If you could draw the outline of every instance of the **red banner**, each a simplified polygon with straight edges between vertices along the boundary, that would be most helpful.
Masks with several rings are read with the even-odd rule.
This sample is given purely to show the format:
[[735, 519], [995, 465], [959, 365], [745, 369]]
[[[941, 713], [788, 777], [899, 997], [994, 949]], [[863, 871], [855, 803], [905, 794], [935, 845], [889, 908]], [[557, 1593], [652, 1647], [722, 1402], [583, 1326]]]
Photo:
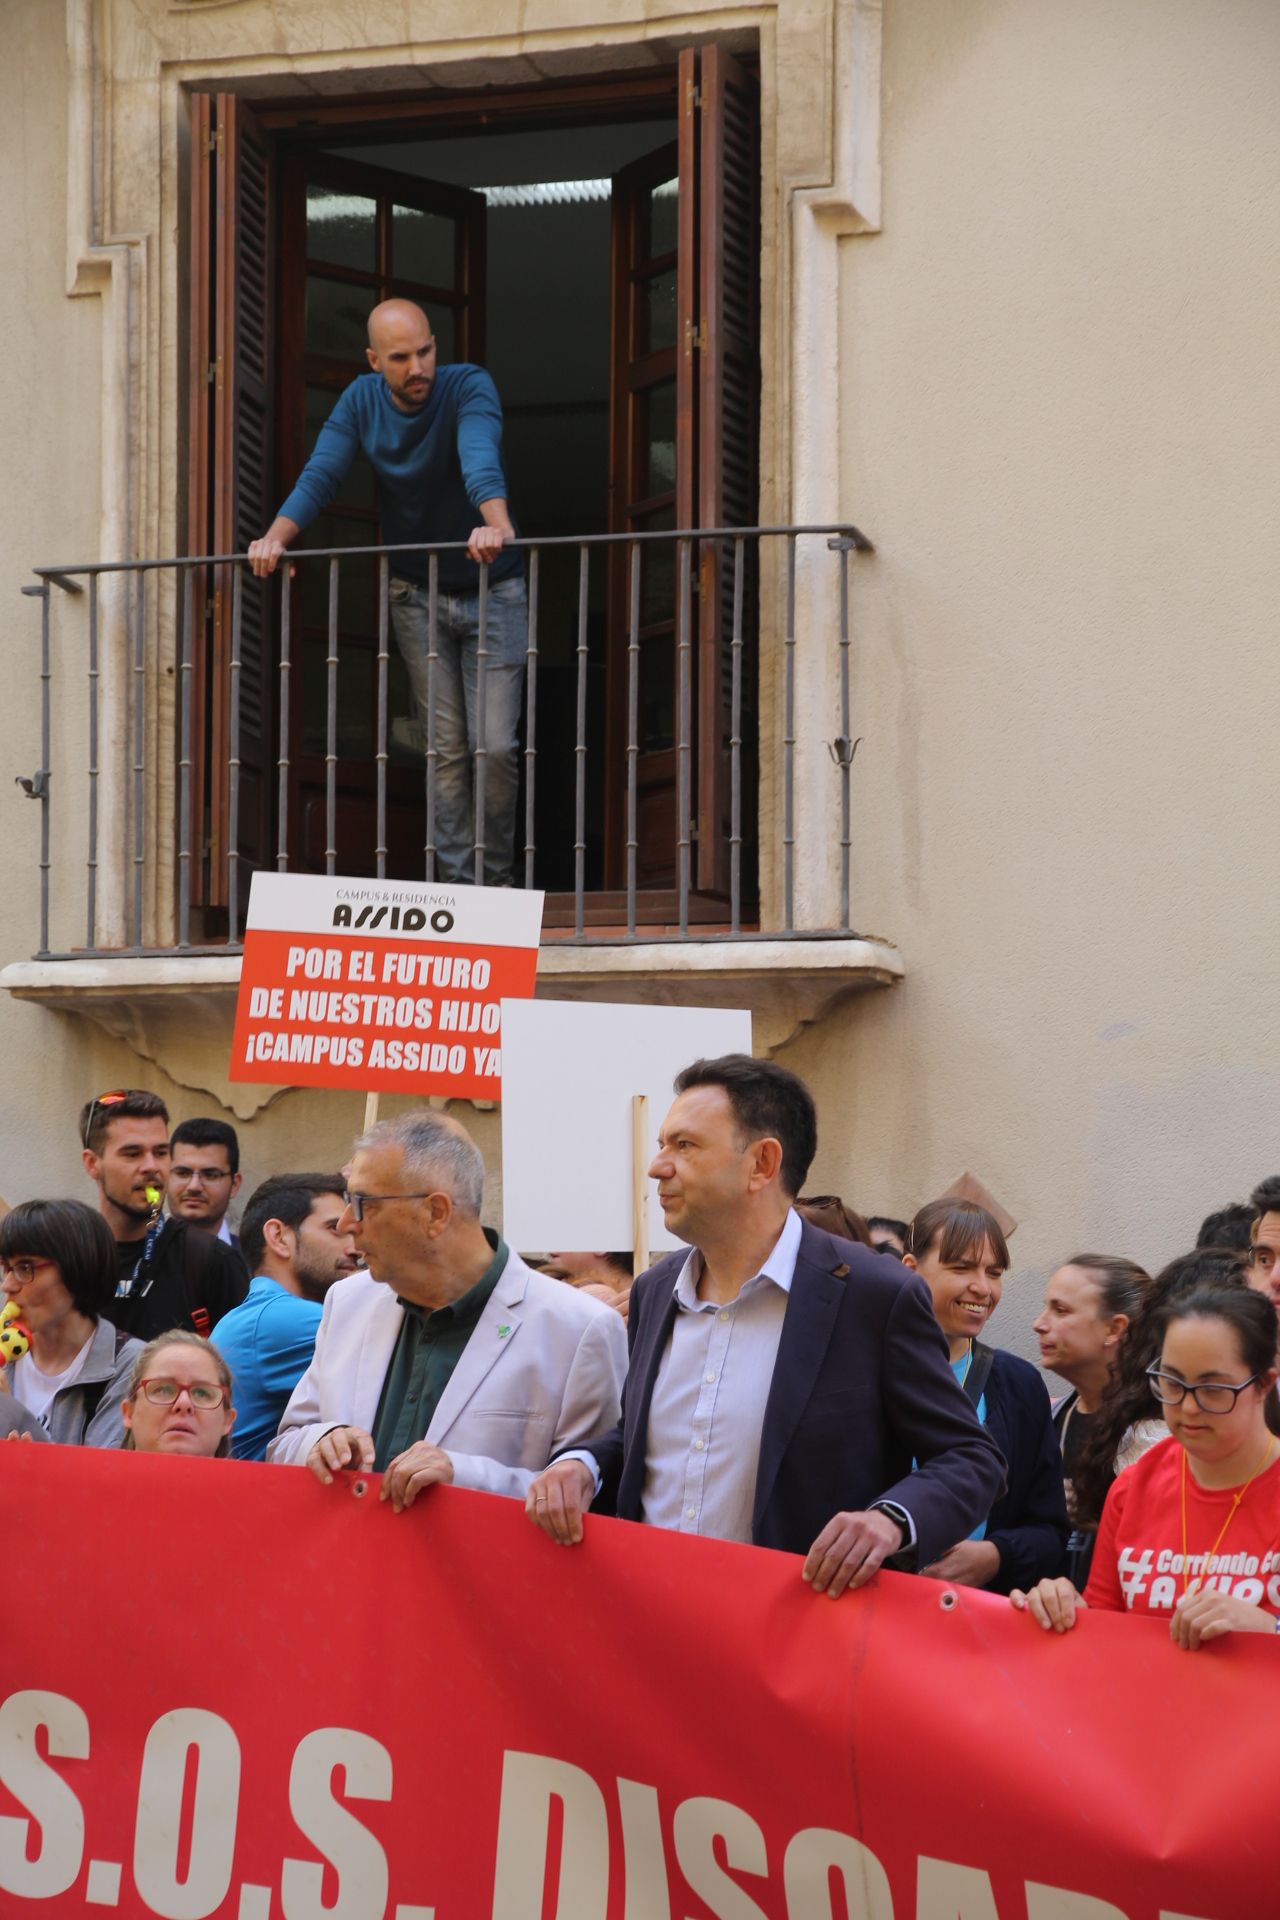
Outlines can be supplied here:
[[437, 1488], [401, 1517], [378, 1501], [376, 1479], [321, 1488], [305, 1471], [12, 1445], [4, 1450], [7, 1534], [1, 1609], [8, 1643], [0, 1705], [0, 1911], [7, 1920], [100, 1913], [188, 1920], [931, 1920], [1252, 1920], [1277, 1912], [1272, 1763], [1280, 1681], [1277, 1645], [1246, 1635], [1191, 1656], [1174, 1650], [1162, 1624], [1092, 1615], [1069, 1637], [1049, 1637], [998, 1599], [890, 1574], [836, 1604], [807, 1592], [796, 1559], [593, 1519], [581, 1550], [554, 1548], [504, 1499]]

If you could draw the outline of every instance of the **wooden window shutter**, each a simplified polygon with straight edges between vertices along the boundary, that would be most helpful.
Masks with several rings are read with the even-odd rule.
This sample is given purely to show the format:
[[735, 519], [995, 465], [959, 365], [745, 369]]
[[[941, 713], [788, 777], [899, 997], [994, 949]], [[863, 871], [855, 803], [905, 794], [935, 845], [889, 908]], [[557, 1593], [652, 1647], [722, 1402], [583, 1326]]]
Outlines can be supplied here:
[[[188, 552], [242, 553], [270, 522], [272, 505], [268, 497], [271, 426], [271, 167], [267, 142], [251, 110], [230, 93], [192, 97], [191, 296], [192, 322], [188, 520]], [[190, 824], [193, 904], [217, 909], [227, 905], [231, 796], [234, 569], [224, 565], [196, 582], [192, 685], [193, 803], [196, 817]], [[269, 705], [266, 666], [268, 589], [241, 569], [237, 850], [243, 863], [239, 907], [245, 904], [248, 868], [263, 861], [268, 843], [267, 784]]]
[[[715, 45], [701, 49], [699, 80], [698, 208], [699, 212], [698, 525], [713, 526], [755, 525], [758, 494], [758, 409], [759, 193], [758, 114], [755, 82], [732, 56]], [[716, 894], [729, 889], [730, 763], [734, 567], [732, 545], [721, 543], [701, 549], [699, 586], [697, 821], [696, 885]], [[754, 740], [756, 554], [746, 554], [741, 732], [745, 743]], [[743, 761], [743, 825], [748, 839], [754, 790], [753, 768]]]

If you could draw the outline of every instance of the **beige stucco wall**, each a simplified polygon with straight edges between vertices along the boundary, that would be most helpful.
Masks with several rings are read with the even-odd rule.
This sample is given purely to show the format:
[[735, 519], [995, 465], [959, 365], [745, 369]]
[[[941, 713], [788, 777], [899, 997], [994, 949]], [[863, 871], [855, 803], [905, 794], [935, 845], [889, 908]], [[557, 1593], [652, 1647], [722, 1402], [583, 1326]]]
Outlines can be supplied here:
[[1264, 745], [1275, 703], [1280, 410], [1276, 365], [1280, 303], [1280, 12], [1263, 0], [965, 6], [917, 1], [886, 9], [884, 232], [842, 242], [839, 370], [845, 507], [874, 531], [880, 553], [860, 576], [855, 923], [901, 942], [908, 971], [901, 991], [870, 997], [786, 1054], [819, 1088], [827, 1121], [821, 1186], [904, 1211], [971, 1166], [1023, 1222], [1014, 1242], [1017, 1276], [995, 1330], [1023, 1327], [1051, 1264], [1086, 1245], [1159, 1262], [1188, 1246], [1202, 1216], [1280, 1168], [1280, 794]]
[[[888, 0], [883, 49], [884, 230], [836, 239], [857, 209], [813, 216], [835, 270], [809, 263], [795, 290], [798, 344], [779, 326], [769, 338], [765, 458], [783, 511], [812, 511], [828, 482], [879, 548], [856, 572], [855, 924], [902, 946], [907, 982], [849, 1003], [785, 1050], [818, 1089], [824, 1125], [816, 1181], [865, 1205], [905, 1211], [969, 1165], [1020, 1218], [1015, 1275], [997, 1331], [1023, 1348], [1044, 1272], [1082, 1242], [1158, 1261], [1185, 1245], [1201, 1214], [1280, 1166], [1276, 809], [1265, 744], [1280, 576], [1274, 527], [1280, 448], [1274, 366], [1280, 17], [1267, 0], [1058, 4], [1056, 0]], [[29, 561], [94, 553], [101, 527], [102, 303], [66, 297], [65, 18], [41, 0], [10, 0], [11, 57], [0, 71], [6, 355], [0, 370], [0, 499], [10, 670], [0, 729], [14, 770], [35, 766], [37, 608], [15, 597]], [[76, 1189], [71, 1114], [88, 1091], [141, 1079], [171, 1096], [176, 1114], [208, 1105], [87, 1023], [5, 1002], [0, 1020], [7, 1097], [0, 1125], [0, 1194]], [[117, 11], [112, 58], [137, 75], [155, 65], [147, 19], [180, 64], [318, 60], [317, 21], [375, 48], [403, 32], [406, 8], [159, 7]], [[174, 346], [181, 332], [172, 249], [176, 178], [144, 184], [116, 155], [114, 220], [145, 234], [138, 512], [149, 537], [172, 525]], [[843, 165], [824, 121], [823, 48], [833, 45], [832, 12], [789, 3], [777, 42], [763, 13], [766, 96], [787, 103], [764, 142], [799, 201], [778, 196], [777, 284], [788, 286], [821, 156]], [[248, 1173], [339, 1157], [360, 1118], [360, 1101], [288, 1094], [243, 1129]], [[0, 787], [5, 960], [34, 947], [37, 809]], [[485, 24], [509, 48], [621, 34], [626, 8], [547, 3], [534, 36], [498, 8]], [[171, 122], [136, 77], [112, 108], [145, 152]], [[833, 732], [830, 674], [810, 688], [805, 731], [818, 745]], [[806, 407], [834, 428], [818, 446], [798, 428]], [[678, 30], [647, 7], [631, 35]]]

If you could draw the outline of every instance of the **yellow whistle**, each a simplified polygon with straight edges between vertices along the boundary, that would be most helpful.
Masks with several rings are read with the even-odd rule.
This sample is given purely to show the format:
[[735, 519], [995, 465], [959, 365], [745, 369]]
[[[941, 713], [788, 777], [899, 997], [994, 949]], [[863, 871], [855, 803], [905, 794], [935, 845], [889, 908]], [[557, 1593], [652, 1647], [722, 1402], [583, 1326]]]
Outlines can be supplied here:
[[149, 1185], [145, 1189], [145, 1196], [149, 1205], [154, 1208], [159, 1205], [161, 1199], [161, 1195], [159, 1190], [153, 1186]]

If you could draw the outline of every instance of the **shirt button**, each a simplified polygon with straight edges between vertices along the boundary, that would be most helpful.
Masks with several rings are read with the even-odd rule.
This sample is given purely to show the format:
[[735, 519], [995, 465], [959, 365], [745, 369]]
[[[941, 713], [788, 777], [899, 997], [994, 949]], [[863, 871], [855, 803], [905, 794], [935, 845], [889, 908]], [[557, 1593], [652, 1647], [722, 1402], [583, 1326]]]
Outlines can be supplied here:
[[705, 1376], [705, 1380], [706, 1384], [715, 1384], [716, 1376], [714, 1372], [708, 1372]]
[[694, 1443], [694, 1449], [697, 1451], [703, 1451], [705, 1448], [705, 1443], [703, 1439], [697, 1438]]
[[730, 1317], [727, 1311], [720, 1311], [717, 1318], [722, 1322], [728, 1321], [729, 1317]]
[[686, 1508], [686, 1517], [692, 1520], [696, 1517], [696, 1509], [692, 1507]]

